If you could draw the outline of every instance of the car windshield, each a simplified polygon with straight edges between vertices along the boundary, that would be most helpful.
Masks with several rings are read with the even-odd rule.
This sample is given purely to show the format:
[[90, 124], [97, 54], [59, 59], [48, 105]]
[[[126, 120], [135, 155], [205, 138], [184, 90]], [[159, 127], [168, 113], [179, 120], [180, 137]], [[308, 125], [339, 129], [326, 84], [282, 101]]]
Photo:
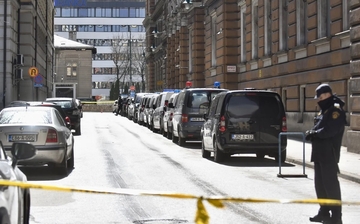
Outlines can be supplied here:
[[56, 104], [61, 106], [61, 108], [66, 108], [64, 109], [68, 108], [71, 108], [72, 107], [71, 102], [72, 101], [51, 101], [54, 102]]
[[226, 111], [229, 117], [255, 117], [259, 116], [264, 117], [275, 117], [279, 116], [280, 110], [279, 102], [277, 98], [273, 95], [268, 94], [246, 93], [236, 93], [231, 96], [227, 104]]
[[51, 124], [52, 122], [51, 117], [50, 110], [6, 110], [8, 111], [3, 111], [0, 115], [0, 124]]
[[197, 92], [192, 92], [189, 96], [187, 102], [187, 107], [190, 108], [190, 113], [206, 113], [207, 110], [212, 99], [219, 93], [221, 92], [217, 91], [195, 91]]

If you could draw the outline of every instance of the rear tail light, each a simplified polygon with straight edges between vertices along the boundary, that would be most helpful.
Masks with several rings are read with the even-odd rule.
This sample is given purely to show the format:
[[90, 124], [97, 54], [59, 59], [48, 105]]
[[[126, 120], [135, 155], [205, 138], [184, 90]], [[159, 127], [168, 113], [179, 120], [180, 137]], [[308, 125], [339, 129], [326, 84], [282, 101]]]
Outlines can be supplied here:
[[47, 134], [46, 143], [53, 143], [58, 142], [58, 138], [57, 131], [54, 129], [49, 129]]
[[173, 113], [170, 113], [169, 118], [170, 121], [172, 121], [173, 115]]
[[225, 121], [225, 117], [223, 116], [221, 116], [220, 121], [219, 131], [221, 132], [225, 132], [226, 130], [225, 126], [226, 122]]
[[186, 114], [182, 114], [181, 121], [182, 119], [182, 123], [184, 123], [188, 122], [188, 115]]
[[72, 123], [71, 122], [70, 118], [68, 116], [66, 117], [65, 118], [65, 122], [68, 124]]
[[287, 132], [287, 126], [286, 117], [283, 117], [282, 120], [282, 132]]

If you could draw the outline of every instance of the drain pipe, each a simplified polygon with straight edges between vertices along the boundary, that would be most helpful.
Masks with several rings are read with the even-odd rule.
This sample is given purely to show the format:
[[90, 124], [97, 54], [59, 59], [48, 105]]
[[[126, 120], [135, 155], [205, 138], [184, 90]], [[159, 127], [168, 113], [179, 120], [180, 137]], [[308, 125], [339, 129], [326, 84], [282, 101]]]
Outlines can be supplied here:
[[5, 104], [6, 86], [6, 75], [7, 67], [6, 68], [7, 59], [6, 61], [7, 56], [7, 52], [6, 54], [7, 48], [7, 0], [4, 0], [4, 15], [3, 22], [4, 26], [3, 33], [4, 31], [3, 49], [3, 99], [2, 97], [3, 103], [3, 108], [5, 108], [6, 104]]

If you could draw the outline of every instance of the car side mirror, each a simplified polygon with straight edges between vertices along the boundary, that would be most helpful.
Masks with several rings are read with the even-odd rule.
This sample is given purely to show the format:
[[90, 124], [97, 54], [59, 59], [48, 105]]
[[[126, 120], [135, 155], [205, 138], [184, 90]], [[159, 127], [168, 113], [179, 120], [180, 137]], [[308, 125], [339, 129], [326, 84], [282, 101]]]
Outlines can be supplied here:
[[153, 109], [156, 109], [156, 105], [153, 105]]
[[82, 105], [79, 105], [78, 108], [79, 109], [81, 110], [82, 109]]
[[174, 108], [174, 107], [173, 103], [169, 103], [168, 106], [170, 108]]
[[12, 163], [12, 167], [14, 167], [16, 166], [18, 161], [20, 160], [24, 160], [29, 159], [35, 156], [37, 151], [35, 147], [35, 146], [30, 143], [20, 142], [16, 143], [14, 143], [12, 144], [11, 153], [13, 158]]
[[167, 107], [165, 105], [163, 108], [164, 113], [167, 109]]

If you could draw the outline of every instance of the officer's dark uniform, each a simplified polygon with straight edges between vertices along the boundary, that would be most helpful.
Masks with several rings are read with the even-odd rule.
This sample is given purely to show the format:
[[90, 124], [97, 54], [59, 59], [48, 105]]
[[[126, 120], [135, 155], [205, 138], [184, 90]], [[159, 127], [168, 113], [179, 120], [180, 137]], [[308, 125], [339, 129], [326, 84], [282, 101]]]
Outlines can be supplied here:
[[[335, 95], [334, 95], [324, 100], [318, 102], [321, 109], [319, 113], [314, 119], [314, 126], [311, 131], [307, 131], [307, 139], [312, 141], [312, 149], [311, 160], [314, 164], [315, 177], [314, 179], [317, 198], [341, 200], [341, 194], [340, 187], [337, 175], [339, 171], [338, 164], [340, 156], [340, 151], [346, 120], [346, 116], [343, 107], [345, 103]], [[331, 224], [341, 224], [341, 206], [321, 206], [318, 214], [310, 219], [310, 221], [317, 222], [321, 222]], [[332, 94], [331, 89], [326, 83], [317, 87], [317, 96], [319, 96], [323, 93], [329, 92]], [[331, 219], [329, 213], [331, 210]], [[325, 84], [325, 90], [320, 88], [324, 88]]]
[[118, 109], [117, 107], [116, 115], [118, 115], [121, 109], [122, 105], [122, 100], [121, 95], [119, 95], [118, 100]]

